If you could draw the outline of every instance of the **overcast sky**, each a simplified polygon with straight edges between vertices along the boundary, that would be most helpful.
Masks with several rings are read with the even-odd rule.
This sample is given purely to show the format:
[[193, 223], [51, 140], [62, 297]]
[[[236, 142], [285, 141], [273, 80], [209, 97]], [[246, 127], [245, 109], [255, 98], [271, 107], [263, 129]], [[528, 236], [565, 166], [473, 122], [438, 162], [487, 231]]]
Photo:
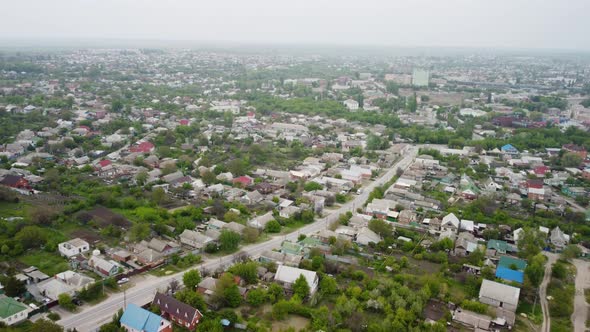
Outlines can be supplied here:
[[0, 39], [52, 39], [131, 39], [241, 42], [312, 44], [415, 46], [533, 48], [590, 50], [590, 21], [587, 17], [590, 0], [280, 0], [3, 0], [2, 5], [2, 18], [0, 22]]

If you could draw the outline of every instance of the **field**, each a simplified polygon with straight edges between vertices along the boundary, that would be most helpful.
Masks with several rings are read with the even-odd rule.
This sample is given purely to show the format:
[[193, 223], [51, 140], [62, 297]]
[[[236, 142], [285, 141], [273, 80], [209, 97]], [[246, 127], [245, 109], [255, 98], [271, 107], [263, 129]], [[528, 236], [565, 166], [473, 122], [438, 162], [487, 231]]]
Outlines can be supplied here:
[[55, 254], [42, 251], [32, 251], [20, 257], [18, 260], [22, 263], [28, 266], [35, 266], [41, 271], [49, 276], [53, 276], [58, 273], [68, 270], [70, 267], [67, 260]]

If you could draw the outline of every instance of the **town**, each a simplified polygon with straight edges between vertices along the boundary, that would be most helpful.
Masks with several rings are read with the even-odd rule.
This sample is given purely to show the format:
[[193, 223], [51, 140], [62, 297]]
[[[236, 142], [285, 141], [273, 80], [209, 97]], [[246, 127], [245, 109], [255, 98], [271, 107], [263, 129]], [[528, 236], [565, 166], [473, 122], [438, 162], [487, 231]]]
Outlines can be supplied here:
[[299, 53], [141, 48], [109, 49], [91, 48], [54, 51], [2, 52], [0, 58], [0, 319], [7, 331], [503, 331], [584, 331], [588, 322], [590, 226], [590, 58], [472, 54], [441, 56], [411, 55], [368, 57], [309, 51]]

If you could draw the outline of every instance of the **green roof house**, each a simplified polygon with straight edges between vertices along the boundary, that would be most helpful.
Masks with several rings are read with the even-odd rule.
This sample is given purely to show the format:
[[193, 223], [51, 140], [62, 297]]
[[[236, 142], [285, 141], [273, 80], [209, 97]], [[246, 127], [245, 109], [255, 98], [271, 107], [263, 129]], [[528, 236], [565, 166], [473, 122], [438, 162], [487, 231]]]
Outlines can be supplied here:
[[22, 322], [28, 318], [28, 314], [31, 310], [29, 307], [22, 303], [17, 301], [10, 297], [2, 296], [0, 298], [0, 320], [7, 325], [13, 325]]
[[296, 243], [291, 242], [287, 241], [284, 241], [281, 246], [281, 248], [280, 252], [295, 255], [301, 255], [303, 248], [302, 246]]
[[499, 240], [489, 240], [487, 244], [487, 249], [490, 250], [495, 250], [499, 254], [505, 254], [508, 252], [517, 252], [516, 248], [510, 245], [505, 241]]
[[503, 267], [509, 269], [513, 269], [511, 268], [515, 266], [517, 271], [524, 271], [528, 263], [524, 260], [508, 256], [501, 256], [498, 265], [498, 267]]

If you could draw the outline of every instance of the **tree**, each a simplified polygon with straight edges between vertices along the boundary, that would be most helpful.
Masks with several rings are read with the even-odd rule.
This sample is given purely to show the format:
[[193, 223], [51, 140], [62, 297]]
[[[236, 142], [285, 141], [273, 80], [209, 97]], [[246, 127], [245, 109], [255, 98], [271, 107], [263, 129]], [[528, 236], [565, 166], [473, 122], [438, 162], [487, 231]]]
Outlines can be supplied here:
[[568, 152], [563, 155], [561, 159], [561, 163], [563, 167], [578, 167], [582, 163], [583, 159], [580, 155], [576, 154], [577, 153]]
[[15, 297], [19, 296], [25, 292], [26, 291], [26, 287], [24, 283], [20, 281], [13, 276], [9, 276], [11, 277], [7, 277], [2, 280], [2, 284], [4, 285], [5, 294], [10, 297]]
[[239, 220], [239, 216], [236, 212], [232, 211], [229, 211], [224, 214], [223, 220], [228, 223], [233, 222], [238, 222]]
[[541, 232], [534, 228], [524, 228], [523, 231], [519, 237], [519, 240], [517, 245], [519, 250], [518, 254], [522, 257], [527, 258], [533, 257], [539, 253], [545, 244], [544, 236], [541, 233]]
[[208, 170], [201, 175], [201, 177], [203, 182], [208, 185], [215, 183], [216, 179], [216, 175], [212, 172]]
[[259, 232], [256, 228], [250, 227], [246, 227], [243, 231], [242, 233], [243, 239], [246, 243], [251, 243], [255, 242], [258, 238], [259, 234]]
[[148, 173], [145, 171], [140, 171], [136, 176], [136, 181], [138, 185], [142, 186], [147, 182], [148, 178]]
[[18, 232], [15, 236], [16, 241], [22, 245], [24, 249], [37, 248], [45, 244], [47, 240], [47, 233], [42, 229], [36, 226], [26, 226]]
[[274, 220], [272, 220], [266, 224], [265, 229], [267, 232], [272, 233], [276, 233], [280, 232], [281, 228], [281, 226], [279, 222], [273, 219]]
[[159, 187], [156, 187], [152, 192], [152, 200], [155, 204], [159, 205], [163, 203], [166, 199], [166, 194], [163, 188]]
[[392, 81], [388, 81], [386, 84], [386, 89], [388, 93], [397, 94], [398, 94], [399, 89], [399, 85], [396, 82]]
[[40, 319], [33, 323], [29, 331], [34, 332], [63, 332], [63, 328], [59, 325], [49, 320], [41, 319]]
[[205, 301], [202, 295], [193, 289], [185, 289], [175, 293], [174, 296], [176, 299], [193, 307], [202, 311], [206, 309]]
[[544, 271], [545, 257], [540, 253], [533, 257], [532, 257], [524, 272], [526, 277], [530, 283], [533, 288], [538, 288], [542, 281], [544, 276]]
[[383, 237], [387, 237], [392, 235], [392, 228], [391, 224], [383, 220], [379, 219], [374, 219], [369, 222], [369, 229]]
[[296, 280], [294, 284], [293, 285], [293, 293], [298, 296], [302, 299], [306, 298], [310, 293], [310, 288], [308, 283], [304, 276], [301, 274]]
[[196, 287], [201, 281], [201, 275], [199, 271], [195, 269], [188, 271], [183, 275], [183, 283], [186, 288], [190, 290], [194, 291]]
[[337, 283], [335, 279], [329, 276], [324, 276], [320, 282], [320, 289], [323, 294], [336, 294], [338, 290], [338, 286]]
[[72, 301], [72, 299], [70, 295], [66, 293], [65, 293], [58, 295], [58, 302], [60, 306], [69, 311], [73, 311], [75, 309], [75, 305]]
[[140, 241], [145, 239], [149, 237], [151, 231], [149, 225], [145, 223], [139, 222], [133, 225], [130, 230], [131, 235], [131, 239], [135, 241]]
[[267, 294], [269, 298], [272, 303], [275, 303], [280, 300], [284, 299], [285, 296], [283, 288], [279, 285], [275, 283], [272, 283], [269, 287], [267, 291]]
[[239, 234], [230, 230], [222, 230], [219, 238], [220, 248], [222, 250], [228, 252], [236, 250], [238, 248], [241, 238]]
[[561, 258], [567, 261], [569, 261], [580, 256], [581, 252], [580, 248], [577, 245], [571, 244], [564, 248], [561, 254]]
[[312, 181], [308, 182], [307, 182], [304, 187], [304, 190], [308, 192], [310, 191], [321, 190], [323, 189], [323, 186], [320, 184], [316, 182]]
[[229, 271], [234, 274], [240, 276], [245, 282], [249, 284], [255, 284], [258, 280], [258, 271], [257, 273], [258, 264], [254, 262], [246, 262], [238, 264], [231, 267]]
[[263, 289], [259, 288], [257, 289], [253, 289], [248, 292], [246, 301], [251, 305], [255, 307], [257, 307], [263, 304], [267, 299], [267, 295], [266, 293]]
[[215, 292], [215, 298], [222, 303], [230, 307], [234, 308], [239, 306], [241, 302], [242, 298], [238, 287], [234, 281], [234, 277], [232, 273], [227, 272], [222, 275], [217, 284]]

